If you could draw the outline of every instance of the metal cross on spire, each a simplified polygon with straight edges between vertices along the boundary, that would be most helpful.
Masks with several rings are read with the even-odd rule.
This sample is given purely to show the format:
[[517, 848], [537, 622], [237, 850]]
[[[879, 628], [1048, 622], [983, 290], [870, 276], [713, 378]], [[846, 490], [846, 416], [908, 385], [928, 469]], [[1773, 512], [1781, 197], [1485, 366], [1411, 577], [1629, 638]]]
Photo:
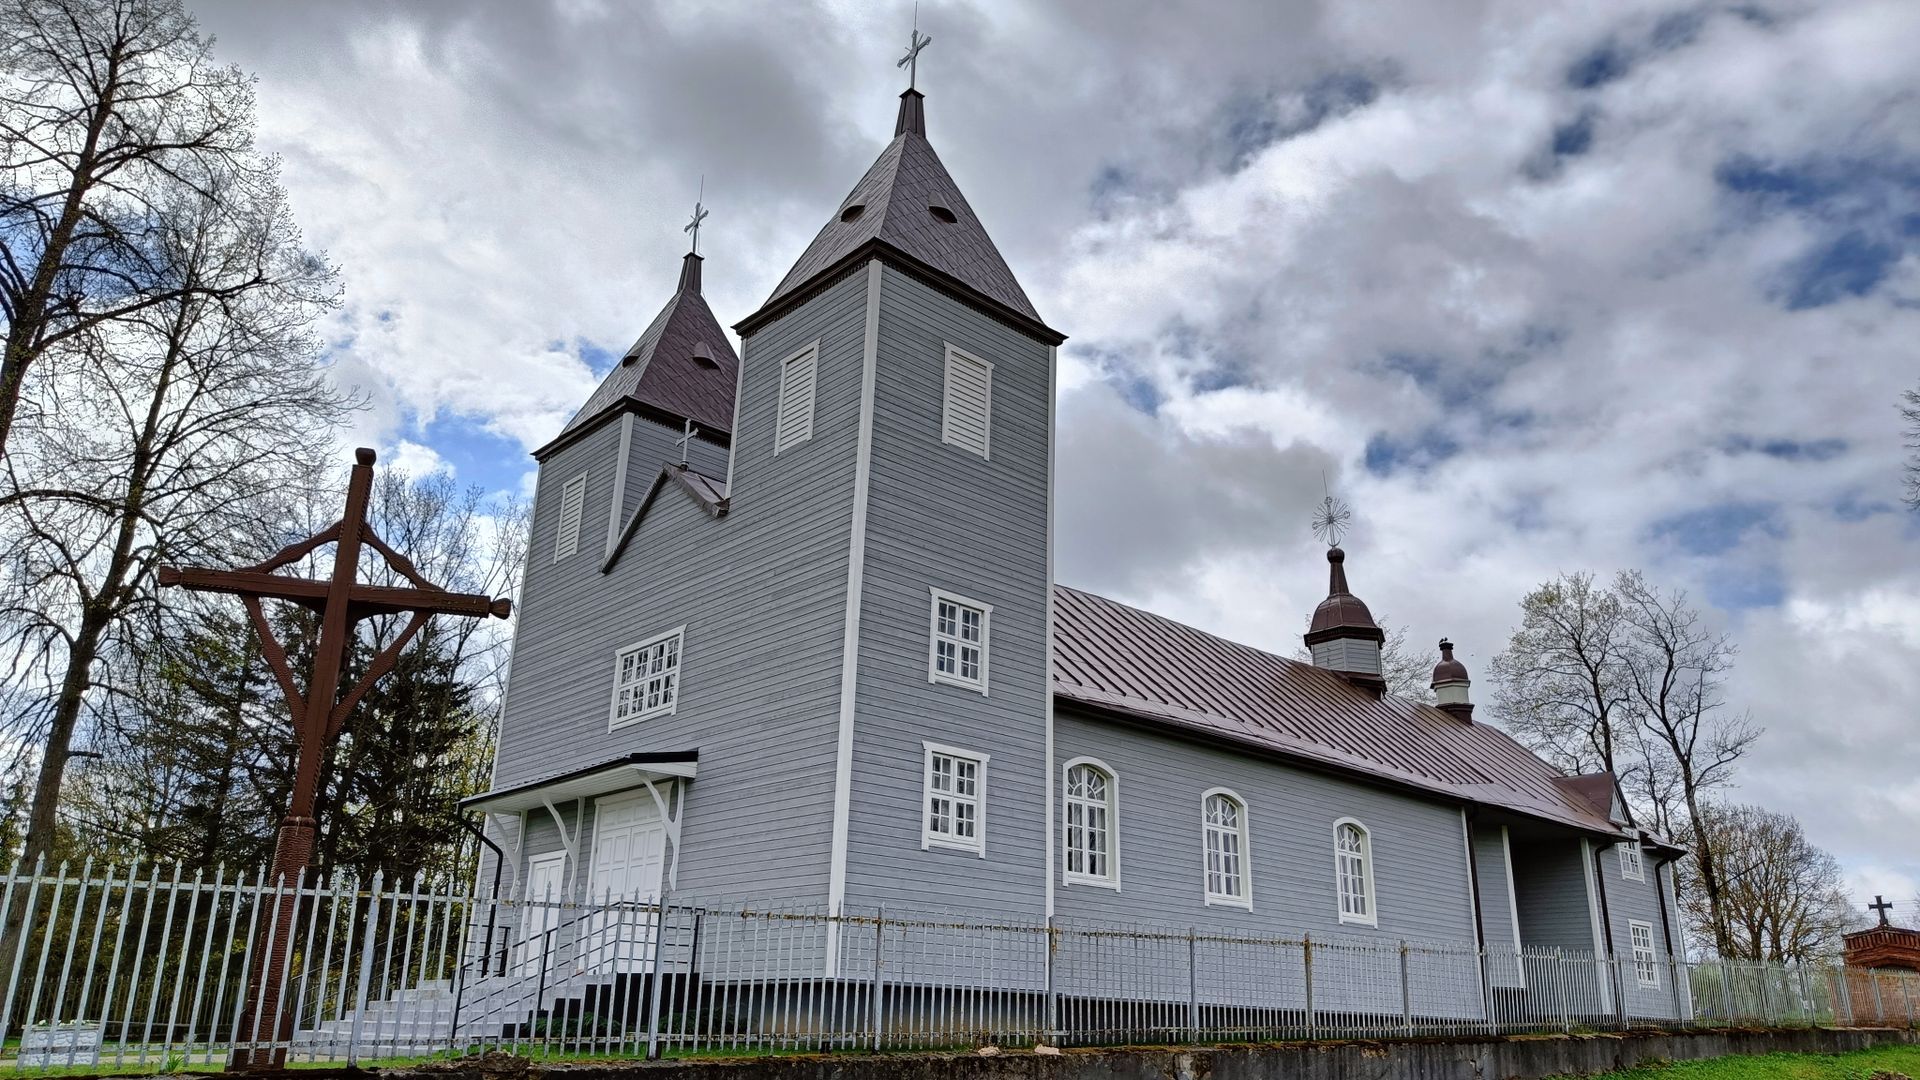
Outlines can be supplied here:
[[691, 441], [700, 434], [700, 428], [689, 418], [685, 423], [683, 436], [674, 441], [679, 445], [681, 452], [680, 465], [685, 466], [689, 464], [689, 454]]
[[1876, 894], [1874, 903], [1865, 906], [1870, 910], [1877, 911], [1879, 918], [1879, 925], [1884, 927], [1889, 925], [1887, 913], [1894, 905], [1885, 901], [1881, 895]]
[[921, 35], [917, 29], [917, 12], [918, 6], [916, 2], [914, 24], [911, 34], [909, 49], [897, 63], [896, 67], [909, 69], [909, 90], [917, 89], [917, 55], [932, 41], [931, 37]]
[[1330, 547], [1338, 547], [1351, 522], [1352, 512], [1347, 504], [1331, 495], [1327, 488], [1323, 473], [1323, 488], [1326, 492], [1312, 519], [1312, 527], [1315, 535]]
[[691, 253], [698, 255], [698, 234], [705, 217], [709, 216], [709, 211], [703, 207], [704, 187], [704, 175], [700, 183], [700, 193], [696, 200], [696, 204], [689, 224], [682, 231], [691, 235]]

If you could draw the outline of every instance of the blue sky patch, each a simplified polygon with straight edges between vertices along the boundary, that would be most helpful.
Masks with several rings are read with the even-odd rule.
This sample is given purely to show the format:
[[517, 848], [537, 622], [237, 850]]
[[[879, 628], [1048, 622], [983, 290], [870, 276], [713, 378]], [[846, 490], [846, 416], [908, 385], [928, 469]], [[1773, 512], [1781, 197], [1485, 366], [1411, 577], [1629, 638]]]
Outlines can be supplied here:
[[1377, 432], [1367, 442], [1364, 453], [1364, 465], [1371, 474], [1385, 478], [1403, 470], [1424, 471], [1456, 455], [1461, 449], [1457, 440], [1438, 428], [1430, 427], [1409, 438], [1403, 439]]
[[1820, 234], [1803, 253], [1776, 269], [1771, 289], [1782, 304], [1797, 311], [1872, 293], [1906, 252], [1920, 249], [1920, 232], [1912, 206], [1920, 189], [1920, 163], [1888, 158], [1834, 156], [1779, 162], [1739, 154], [1722, 162], [1714, 174], [1736, 213], [1755, 220], [1789, 213], [1808, 222]]
[[1859, 230], [1851, 230], [1817, 247], [1786, 268], [1785, 303], [1790, 310], [1800, 310], [1828, 305], [1847, 298], [1868, 295], [1885, 277], [1902, 252], [1896, 245], [1875, 240]]
[[1757, 532], [1776, 538], [1784, 536], [1785, 528], [1779, 517], [1777, 504], [1764, 502], [1726, 502], [1676, 514], [1655, 522], [1649, 531], [1652, 539], [1670, 542], [1686, 553], [1699, 556], [1721, 555], [1737, 547], [1752, 533]]
[[1336, 72], [1319, 78], [1298, 93], [1303, 109], [1298, 115], [1290, 108], [1277, 108], [1273, 98], [1239, 96], [1228, 100], [1220, 111], [1221, 138], [1228, 155], [1227, 172], [1237, 172], [1266, 147], [1315, 129], [1328, 119], [1369, 105], [1379, 96], [1380, 86], [1374, 79], [1360, 71]]
[[1763, 438], [1737, 433], [1723, 444], [1727, 454], [1736, 455], [1757, 452], [1783, 461], [1800, 462], [1824, 462], [1842, 455], [1849, 449], [1849, 443], [1844, 438], [1832, 437], [1805, 440], [1783, 437]]
[[532, 467], [531, 458], [517, 440], [495, 433], [471, 418], [448, 415], [432, 420], [422, 428], [420, 441], [430, 446], [453, 468], [455, 479], [462, 485], [478, 485], [491, 492], [517, 493], [521, 476]]
[[1566, 84], [1576, 89], [1593, 89], [1622, 77], [1631, 68], [1631, 58], [1627, 50], [1616, 41], [1610, 40], [1594, 48], [1577, 59], [1569, 66], [1566, 75]]
[[1727, 566], [1707, 574], [1705, 592], [1710, 602], [1720, 609], [1731, 612], [1778, 606], [1786, 600], [1786, 587], [1783, 575], [1776, 565], [1767, 564], [1759, 566]]

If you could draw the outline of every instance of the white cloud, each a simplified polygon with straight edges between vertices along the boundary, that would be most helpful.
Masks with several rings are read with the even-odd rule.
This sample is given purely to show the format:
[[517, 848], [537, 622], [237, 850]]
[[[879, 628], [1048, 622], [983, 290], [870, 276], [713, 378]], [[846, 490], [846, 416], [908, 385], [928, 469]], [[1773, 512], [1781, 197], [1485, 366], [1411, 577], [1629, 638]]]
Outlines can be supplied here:
[[[1800, 262], [1853, 227], [1870, 241], [1916, 204], [1919, 7], [1899, 0], [1797, 0], [1713, 10], [1673, 0], [1594, 4], [1488, 0], [1167, 6], [1133, 0], [963, 5], [923, 13], [936, 42], [921, 66], [934, 142], [1048, 320], [1073, 336], [1061, 355], [1061, 576], [1287, 653], [1326, 584], [1305, 525], [1325, 472], [1361, 513], [1347, 568], [1360, 594], [1423, 642], [1451, 634], [1476, 672], [1500, 648], [1523, 590], [1560, 570], [1636, 568], [1693, 592], [1743, 643], [1737, 700], [1769, 728], [1738, 794], [1797, 814], [1854, 872], [1856, 889], [1907, 895], [1920, 875], [1911, 703], [1920, 699], [1918, 531], [1894, 512], [1902, 456], [1896, 396], [1916, 379], [1911, 342], [1920, 339], [1920, 256], [1911, 244], [1874, 293], [1794, 311], [1782, 302]], [[624, 347], [668, 295], [694, 186], [707, 176], [706, 292], [725, 323], [759, 303], [891, 130], [894, 43], [911, 5], [505, 5], [336, 3], [321, 10], [198, 0], [227, 57], [261, 74], [262, 144], [283, 155], [298, 217], [347, 273], [337, 362], [375, 394], [357, 438], [457, 457], [428, 423], [457, 416], [530, 448], [547, 440], [595, 384], [584, 343]], [[1874, 164], [1898, 163], [1878, 219], [1831, 191], [1765, 189], [1815, 165], [1846, 182]], [[1765, 171], [1749, 195], [1728, 190], [1722, 169], [1739, 160]], [[1759, 524], [1716, 536], [1713, 513], [1746, 506]], [[1578, 87], [1568, 73], [1609, 55], [1613, 77]]]

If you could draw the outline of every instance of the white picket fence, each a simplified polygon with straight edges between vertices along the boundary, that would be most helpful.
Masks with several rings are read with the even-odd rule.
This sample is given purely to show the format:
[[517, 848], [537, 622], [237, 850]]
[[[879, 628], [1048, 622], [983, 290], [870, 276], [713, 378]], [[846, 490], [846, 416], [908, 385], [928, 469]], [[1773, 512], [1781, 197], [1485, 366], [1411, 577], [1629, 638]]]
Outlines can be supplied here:
[[[1425, 943], [1251, 935], [1217, 928], [1122, 925], [883, 910], [831, 914], [819, 909], [668, 899], [523, 902], [381, 882], [270, 882], [258, 875], [87, 867], [34, 873], [17, 866], [1, 881], [0, 1066], [181, 1066], [222, 1062], [236, 1053], [346, 1063], [493, 1048], [534, 1055], [659, 1056], [699, 1052], [909, 1048], [1488, 1035], [1738, 1025], [1913, 1025], [1920, 1000], [1920, 976], [1809, 964], [1787, 965], [1620, 956], [1556, 949], [1475, 949]], [[289, 926], [277, 1016], [260, 1016], [255, 960], [282, 923]]]

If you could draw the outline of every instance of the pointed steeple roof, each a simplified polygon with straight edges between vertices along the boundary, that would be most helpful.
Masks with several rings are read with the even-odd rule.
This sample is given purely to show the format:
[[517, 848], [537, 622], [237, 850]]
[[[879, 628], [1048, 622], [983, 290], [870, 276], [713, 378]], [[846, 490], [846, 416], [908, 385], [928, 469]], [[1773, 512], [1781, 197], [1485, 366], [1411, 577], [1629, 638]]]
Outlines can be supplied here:
[[1065, 338], [1045, 324], [926, 137], [923, 94], [912, 88], [902, 93], [894, 137], [758, 311], [735, 326], [745, 334], [807, 291], [808, 286], [876, 247], [952, 290], [962, 292], [1054, 343]]
[[670, 421], [690, 420], [706, 432], [730, 434], [738, 361], [735, 351], [701, 294], [701, 255], [686, 254], [676, 292], [559, 435], [536, 457], [590, 424], [601, 415], [622, 406], [637, 406]]

